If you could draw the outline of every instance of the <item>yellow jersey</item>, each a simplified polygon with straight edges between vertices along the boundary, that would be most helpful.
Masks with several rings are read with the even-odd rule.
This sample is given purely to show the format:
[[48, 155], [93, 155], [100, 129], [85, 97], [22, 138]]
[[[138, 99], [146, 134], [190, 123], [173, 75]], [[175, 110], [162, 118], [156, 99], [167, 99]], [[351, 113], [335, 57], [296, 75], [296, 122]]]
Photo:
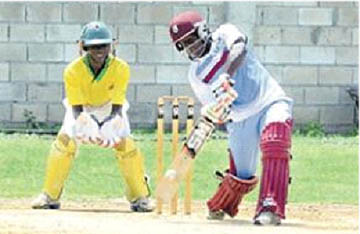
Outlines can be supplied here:
[[99, 74], [95, 77], [95, 75], [90, 67], [89, 55], [85, 55], [80, 57], [69, 64], [64, 71], [64, 79], [66, 95], [70, 105], [100, 106], [110, 101], [113, 104], [118, 104], [122, 105], [126, 99], [126, 94], [130, 73], [129, 65], [122, 59], [109, 55], [106, 60], [103, 68]]

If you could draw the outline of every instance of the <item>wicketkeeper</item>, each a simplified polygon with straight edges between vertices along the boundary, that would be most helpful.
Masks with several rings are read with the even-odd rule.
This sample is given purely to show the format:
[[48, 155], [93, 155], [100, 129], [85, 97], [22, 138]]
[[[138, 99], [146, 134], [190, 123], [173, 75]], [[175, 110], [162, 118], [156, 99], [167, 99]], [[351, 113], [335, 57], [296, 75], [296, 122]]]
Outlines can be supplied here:
[[79, 144], [96, 144], [102, 147], [108, 147], [114, 149], [120, 171], [126, 184], [126, 196], [130, 203], [131, 210], [138, 212], [147, 212], [153, 210], [148, 198], [150, 193], [146, 178], [145, 179], [143, 157], [130, 135], [130, 130], [127, 112], [129, 105], [126, 99], [127, 88], [130, 75], [129, 65], [123, 60], [114, 56], [110, 53], [113, 42], [112, 34], [108, 27], [102, 22], [91, 22], [84, 27], [80, 39], [80, 50], [87, 52], [73, 61], [64, 69], [64, 77], [66, 96], [63, 102], [66, 112], [63, 124], [51, 148], [48, 158], [43, 192], [32, 203], [32, 207], [40, 209], [58, 209], [60, 205], [59, 201], [65, 182], [70, 170], [78, 148]]
[[[216, 123], [225, 124], [229, 137], [229, 168], [225, 174], [219, 174], [222, 180], [217, 190], [211, 199], [207, 202], [210, 219], [223, 219], [225, 214], [234, 217], [238, 212], [238, 207], [243, 197], [254, 189], [259, 181], [255, 173], [259, 157], [259, 147], [262, 154], [262, 173], [260, 185], [260, 192], [254, 219], [254, 224], [280, 224], [281, 219], [285, 219], [285, 206], [287, 199], [288, 188], [292, 122], [292, 101], [259, 61], [249, 47], [247, 37], [233, 25], [229, 24], [222, 25], [213, 32], [210, 31], [205, 21], [197, 12], [188, 11], [179, 14], [171, 20], [169, 29], [172, 40], [177, 50], [187, 56], [191, 62], [188, 78], [194, 92], [202, 105], [202, 115]], [[226, 100], [220, 96], [229, 94], [221, 90], [224, 81], [231, 79], [232, 88], [236, 93], [236, 99], [230, 104], [221, 104]]]

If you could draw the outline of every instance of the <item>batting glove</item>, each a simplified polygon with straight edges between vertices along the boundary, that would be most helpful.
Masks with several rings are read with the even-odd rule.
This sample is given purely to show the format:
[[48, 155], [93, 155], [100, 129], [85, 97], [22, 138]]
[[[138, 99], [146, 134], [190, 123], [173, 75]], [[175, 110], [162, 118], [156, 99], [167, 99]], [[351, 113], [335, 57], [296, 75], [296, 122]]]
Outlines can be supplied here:
[[211, 84], [212, 93], [217, 101], [218, 102], [222, 101], [222, 99], [228, 99], [227, 102], [231, 102], [230, 105], [237, 97], [237, 93], [233, 88], [234, 83], [235, 85], [235, 80], [230, 79], [230, 75], [226, 73], [222, 73], [215, 82]]
[[206, 105], [201, 108], [201, 115], [205, 117], [215, 124], [221, 124], [225, 123], [230, 120], [229, 119], [231, 111], [231, 106], [229, 105], [224, 105], [223, 103], [219, 103], [215, 102], [216, 103], [211, 103]]
[[216, 101], [205, 106], [201, 110], [201, 114], [206, 117], [214, 123], [222, 124], [230, 120], [231, 106], [232, 104], [237, 97], [238, 96], [237, 92], [233, 89], [234, 81], [230, 79], [230, 75], [226, 73], [222, 73], [215, 82], [211, 84], [211, 88]]

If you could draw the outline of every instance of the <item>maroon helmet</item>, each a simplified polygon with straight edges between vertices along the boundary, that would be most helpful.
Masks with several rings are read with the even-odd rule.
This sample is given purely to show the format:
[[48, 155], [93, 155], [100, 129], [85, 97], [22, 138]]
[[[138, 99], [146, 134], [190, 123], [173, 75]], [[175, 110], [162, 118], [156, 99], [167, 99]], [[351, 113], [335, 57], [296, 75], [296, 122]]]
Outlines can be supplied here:
[[171, 21], [169, 27], [169, 32], [173, 42], [179, 52], [183, 53], [185, 50], [190, 60], [194, 60], [203, 56], [210, 41], [210, 31], [205, 21], [198, 12], [192, 11], [186, 11], [175, 16]]

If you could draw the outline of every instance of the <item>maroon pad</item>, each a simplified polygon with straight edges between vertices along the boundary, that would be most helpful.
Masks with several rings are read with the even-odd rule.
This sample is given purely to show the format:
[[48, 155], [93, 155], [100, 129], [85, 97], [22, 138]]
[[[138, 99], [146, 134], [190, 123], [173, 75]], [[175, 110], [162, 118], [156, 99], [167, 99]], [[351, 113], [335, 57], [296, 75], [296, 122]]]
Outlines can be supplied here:
[[277, 122], [271, 123], [267, 126], [265, 128], [262, 133], [260, 145], [262, 153], [262, 173], [259, 197], [255, 217], [257, 217], [262, 211], [269, 211], [273, 212], [283, 219], [285, 218], [285, 205], [287, 201], [289, 178], [289, 165], [291, 142], [291, 138], [292, 120], [287, 120], [285, 123], [281, 122]]
[[229, 216], [234, 217], [238, 212], [238, 206], [241, 202], [244, 195], [248, 193], [254, 189], [258, 181], [257, 177], [253, 177], [252, 179], [248, 180], [243, 180], [238, 178], [233, 175], [228, 173], [225, 176], [217, 191], [213, 197], [207, 202], [208, 207], [211, 212], [213, 212], [221, 210], [228, 214]]

